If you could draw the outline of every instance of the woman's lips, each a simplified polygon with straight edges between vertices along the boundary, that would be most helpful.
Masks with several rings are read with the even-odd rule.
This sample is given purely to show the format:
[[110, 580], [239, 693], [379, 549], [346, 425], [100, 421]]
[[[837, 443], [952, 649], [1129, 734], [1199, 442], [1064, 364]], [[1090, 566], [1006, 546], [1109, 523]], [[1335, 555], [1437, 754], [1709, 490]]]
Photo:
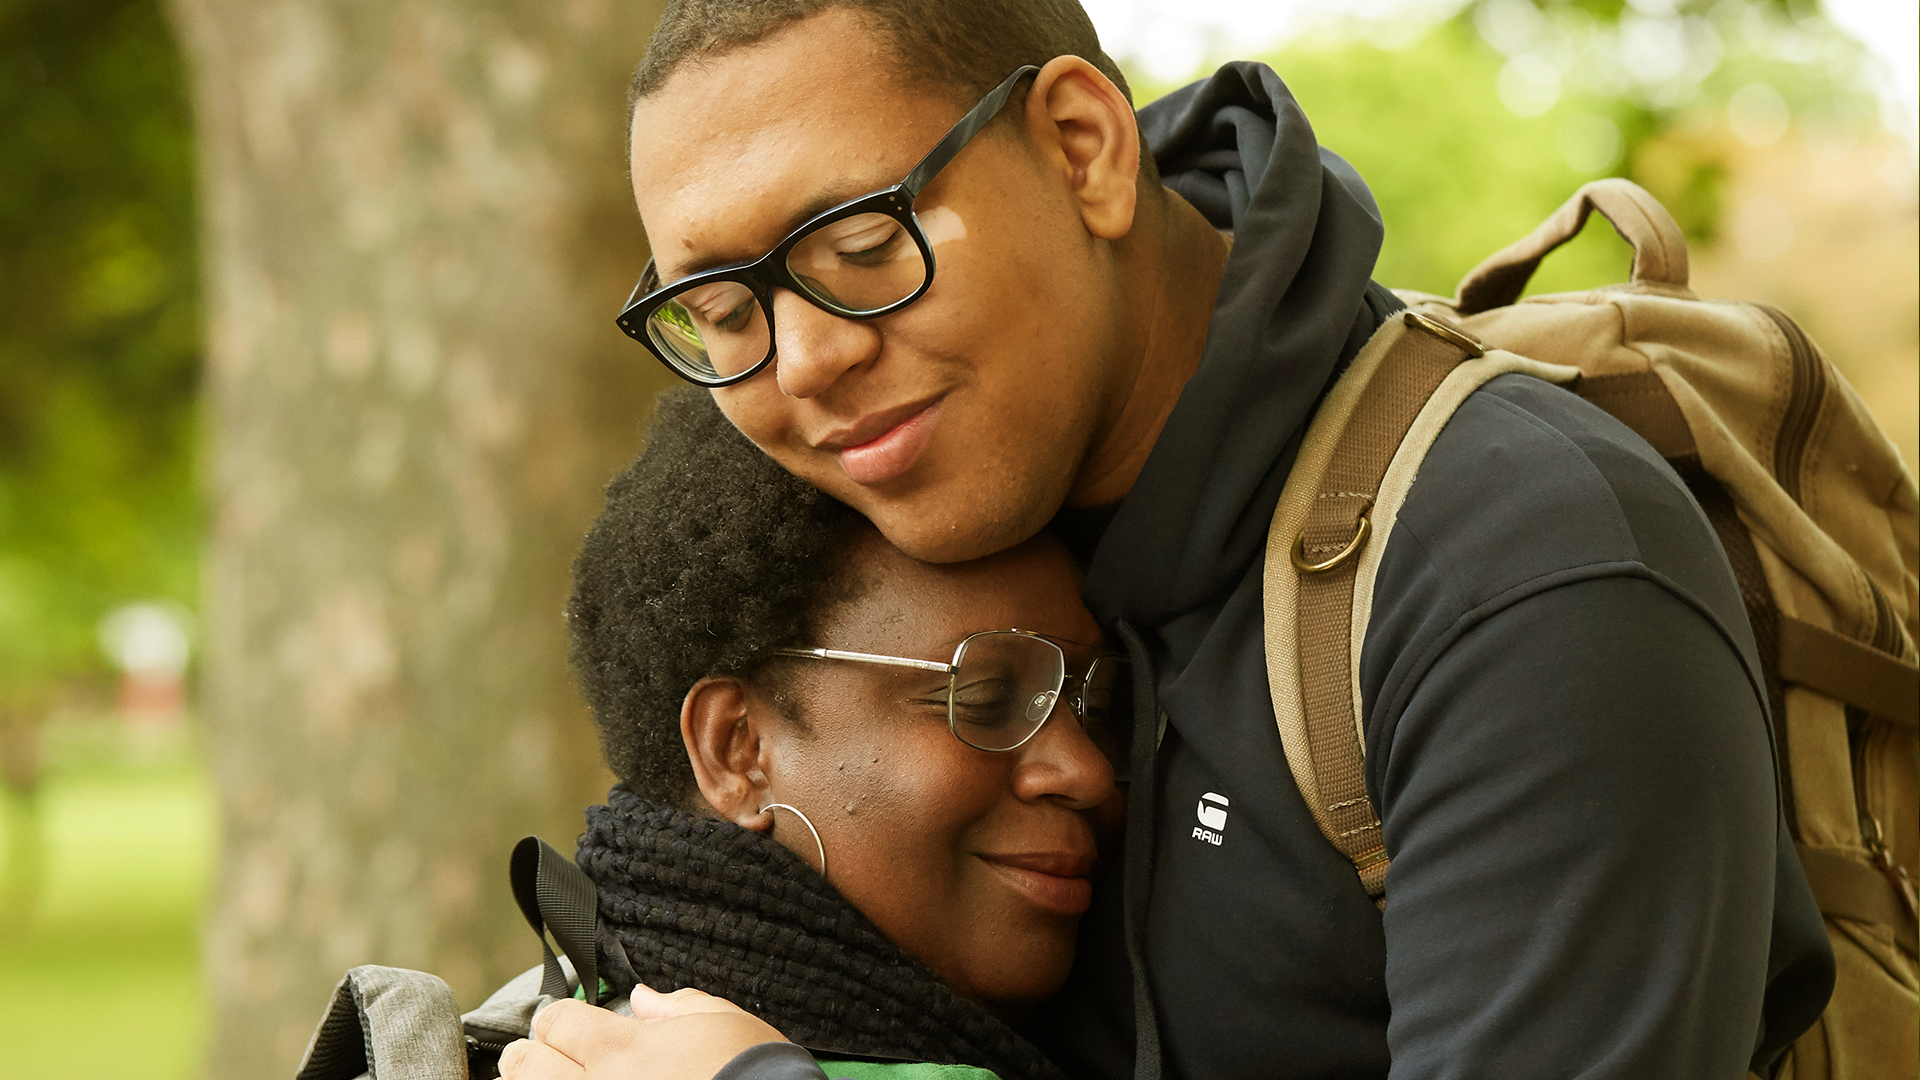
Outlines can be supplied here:
[[1050, 855], [1030, 856], [983, 856], [982, 861], [998, 873], [1022, 896], [1038, 907], [1060, 915], [1079, 916], [1091, 906], [1093, 888], [1090, 876], [1093, 861], [1089, 858]]
[[837, 450], [837, 457], [844, 471], [857, 484], [868, 486], [882, 484], [901, 475], [913, 467], [931, 439], [940, 404], [936, 401], [869, 441]]

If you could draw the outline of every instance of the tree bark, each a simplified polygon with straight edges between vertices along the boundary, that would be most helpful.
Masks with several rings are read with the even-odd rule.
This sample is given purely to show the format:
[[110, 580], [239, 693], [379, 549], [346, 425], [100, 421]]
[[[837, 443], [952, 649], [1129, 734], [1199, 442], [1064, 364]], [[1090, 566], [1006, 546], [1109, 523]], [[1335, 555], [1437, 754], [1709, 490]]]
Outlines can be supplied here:
[[625, 183], [623, 85], [658, 14], [659, 2], [467, 0], [171, 0], [194, 73], [210, 340], [206, 390], [212, 530], [205, 703], [223, 826], [221, 867], [204, 946], [213, 1012], [211, 1076], [289, 1076], [334, 983], [349, 966], [371, 962], [427, 969], [447, 979], [465, 1006], [540, 955], [506, 888], [506, 856], [517, 837], [539, 832], [565, 851], [610, 782], [566, 669], [562, 613], [571, 559], [607, 478], [638, 449], [639, 427], [665, 374], [611, 322], [647, 255]]

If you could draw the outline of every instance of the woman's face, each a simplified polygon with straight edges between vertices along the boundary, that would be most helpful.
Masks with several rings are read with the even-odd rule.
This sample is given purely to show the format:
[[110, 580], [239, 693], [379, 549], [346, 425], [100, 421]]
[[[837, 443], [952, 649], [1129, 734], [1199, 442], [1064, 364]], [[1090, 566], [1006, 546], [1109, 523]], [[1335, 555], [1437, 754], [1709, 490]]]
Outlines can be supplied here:
[[[782, 711], [764, 695], [755, 706], [777, 732], [766, 759], [767, 798], [802, 808], [818, 829], [829, 860], [829, 880], [899, 946], [918, 957], [960, 993], [1007, 1013], [1052, 994], [1064, 980], [1072, 960], [1076, 923], [1090, 903], [1096, 839], [1092, 810], [1114, 799], [1114, 772], [1063, 701], [1029, 742], [1013, 751], [986, 752], [964, 744], [948, 728], [943, 674], [841, 661], [790, 659], [774, 674], [785, 712], [797, 712], [806, 729], [764, 715]], [[804, 645], [945, 662], [963, 638], [978, 631], [1018, 628], [1077, 642], [1100, 641], [1100, 630], [1079, 599], [1075, 571], [1063, 548], [1044, 537], [983, 560], [946, 566], [915, 562], [875, 537], [850, 554], [851, 575], [862, 587], [822, 619], [818, 639]], [[793, 815], [776, 811], [772, 835], [813, 865], [819, 864], [814, 838]], [[1068, 671], [1080, 675], [1100, 650], [1068, 648]]]

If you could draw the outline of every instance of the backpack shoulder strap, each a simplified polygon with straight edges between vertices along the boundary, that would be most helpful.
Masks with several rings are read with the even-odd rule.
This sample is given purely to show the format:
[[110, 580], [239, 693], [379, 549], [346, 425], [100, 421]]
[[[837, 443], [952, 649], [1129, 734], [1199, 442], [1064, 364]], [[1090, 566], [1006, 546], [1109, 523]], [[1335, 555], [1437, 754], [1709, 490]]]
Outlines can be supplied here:
[[1273, 518], [1264, 565], [1264, 629], [1270, 690], [1287, 763], [1320, 831], [1354, 865], [1367, 896], [1383, 909], [1389, 854], [1366, 786], [1364, 732], [1358, 681], [1358, 659], [1371, 611], [1373, 584], [1391, 529], [1427, 451], [1461, 402], [1490, 378], [1518, 371], [1563, 384], [1578, 377], [1578, 371], [1486, 348], [1453, 325], [1410, 309], [1381, 327], [1323, 401], [1310, 426]]

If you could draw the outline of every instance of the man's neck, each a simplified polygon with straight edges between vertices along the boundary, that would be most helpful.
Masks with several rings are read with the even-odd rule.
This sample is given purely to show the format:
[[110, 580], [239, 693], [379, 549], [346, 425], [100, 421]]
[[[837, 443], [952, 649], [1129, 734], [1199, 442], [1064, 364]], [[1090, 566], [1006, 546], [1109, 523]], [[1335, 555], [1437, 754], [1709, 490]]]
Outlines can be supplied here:
[[1119, 502], [1134, 485], [1185, 385], [1198, 367], [1229, 244], [1196, 209], [1172, 192], [1166, 192], [1140, 223], [1150, 240], [1131, 252], [1131, 294], [1145, 299], [1131, 322], [1137, 333], [1117, 367], [1116, 407], [1104, 432], [1080, 470], [1066, 500], [1069, 506], [1100, 506]]

